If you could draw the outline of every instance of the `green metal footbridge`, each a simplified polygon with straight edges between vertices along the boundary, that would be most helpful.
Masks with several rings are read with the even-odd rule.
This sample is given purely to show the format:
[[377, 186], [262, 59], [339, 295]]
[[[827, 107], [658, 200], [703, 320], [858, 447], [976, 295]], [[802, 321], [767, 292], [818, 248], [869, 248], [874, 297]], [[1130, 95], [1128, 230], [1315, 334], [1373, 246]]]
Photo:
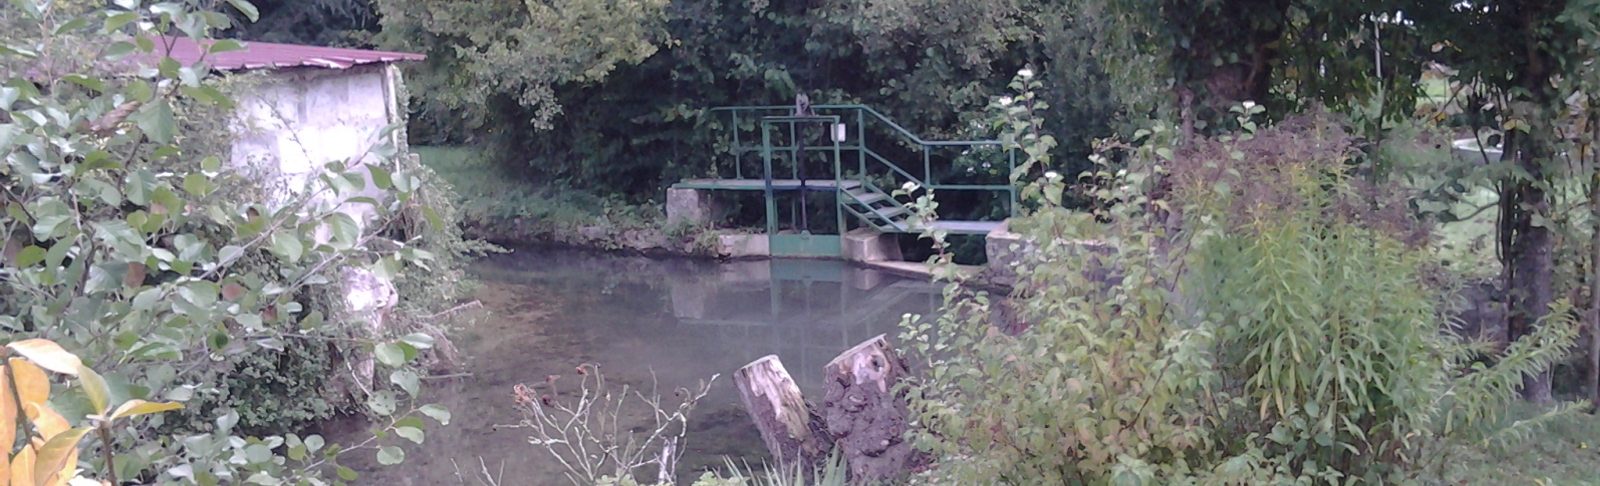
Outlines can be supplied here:
[[[997, 140], [926, 140], [868, 106], [856, 104], [814, 105], [811, 113], [796, 116], [794, 106], [742, 106], [713, 108], [709, 126], [719, 134], [712, 162], [712, 177], [683, 180], [672, 187], [684, 189], [764, 192], [765, 222], [771, 253], [775, 256], [839, 256], [842, 235], [856, 228], [868, 228], [883, 233], [920, 233], [930, 228], [953, 234], [984, 235], [997, 228], [1016, 210], [1017, 191], [1008, 179], [1016, 162], [1016, 153]], [[941, 217], [925, 222], [907, 207], [907, 203], [929, 190], [939, 193]], [[968, 207], [946, 207], [945, 194], [957, 191], [968, 193], [956, 199]], [[955, 213], [957, 217], [946, 219], [943, 213]]]

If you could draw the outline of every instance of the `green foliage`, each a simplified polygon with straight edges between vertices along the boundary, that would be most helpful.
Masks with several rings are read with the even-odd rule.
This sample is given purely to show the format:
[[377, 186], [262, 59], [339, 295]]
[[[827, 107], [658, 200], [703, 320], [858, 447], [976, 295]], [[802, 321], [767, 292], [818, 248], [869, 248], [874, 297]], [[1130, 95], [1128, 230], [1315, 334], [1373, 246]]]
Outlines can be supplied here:
[[[692, 0], [648, 5], [647, 9], [574, 25], [545, 27], [556, 31], [514, 55], [543, 56], [520, 64], [506, 81], [500, 64], [483, 62], [496, 45], [536, 16], [515, 2], [394, 2], [385, 18], [384, 46], [429, 52], [431, 60], [412, 77], [419, 88], [412, 131], [430, 144], [486, 144], [511, 177], [542, 187], [574, 189], [601, 195], [620, 194], [635, 203], [658, 196], [663, 183], [708, 172], [719, 121], [704, 109], [722, 105], [790, 103], [797, 92], [807, 92], [815, 102], [865, 102], [931, 138], [964, 138], [986, 129], [975, 114], [1006, 87], [993, 74], [1013, 70], [1031, 61], [1054, 83], [1048, 96], [1064, 137], [1061, 153], [1085, 154], [1093, 137], [1105, 135], [1118, 107], [1086, 41], [1097, 33], [1096, 19], [1076, 2], [1035, 1], [969, 2], [943, 0], [875, 2], [735, 2]], [[580, 76], [553, 53], [571, 34], [617, 31], [616, 50], [593, 65], [594, 76]], [[549, 4], [564, 18], [624, 2], [588, 1]], [[538, 78], [550, 91], [525, 94], [519, 79]], [[649, 42], [652, 52], [624, 59], [622, 47]], [[488, 79], [455, 63], [480, 63], [492, 70]], [[526, 94], [536, 99], [532, 105], [516, 102]], [[532, 130], [529, 122], [549, 122]]]
[[[178, 36], [200, 40], [231, 25], [228, 16], [175, 3], [123, 6], [21, 1], [0, 8], [2, 20], [35, 25], [0, 34], [0, 102], [0, 188], [5, 265], [0, 271], [0, 323], [13, 338], [47, 338], [99, 367], [84, 394], [88, 405], [61, 409], [63, 424], [93, 424], [110, 404], [134, 400], [170, 400], [201, 405], [186, 423], [168, 425], [160, 418], [100, 433], [106, 454], [84, 454], [80, 466], [94, 475], [154, 484], [240, 482], [266, 484], [354, 480], [336, 459], [354, 450], [390, 451], [398, 441], [421, 442], [423, 415], [447, 422], [447, 414], [421, 403], [414, 365], [441, 340], [437, 330], [403, 318], [394, 335], [375, 335], [333, 299], [341, 273], [364, 268], [380, 278], [399, 280], [416, 319], [445, 320], [441, 307], [457, 282], [409, 285], [399, 276], [403, 271], [441, 269], [448, 278], [458, 277], [462, 243], [448, 207], [426, 206], [450, 196], [425, 185], [426, 171], [393, 158], [400, 148], [387, 136], [356, 159], [328, 163], [305, 188], [270, 206], [262, 195], [270, 193], [246, 167], [227, 165], [225, 128], [234, 102], [208, 70], [169, 58], [163, 39]], [[394, 387], [365, 390], [359, 398], [378, 421], [374, 437], [346, 446], [327, 444], [319, 437], [300, 438], [281, 427], [325, 415], [334, 396], [325, 384], [345, 373], [329, 373], [334, 355], [348, 363], [375, 348], [399, 350], [374, 371]], [[362, 223], [337, 209], [344, 203], [372, 205], [377, 216]], [[260, 13], [246, 1], [230, 0], [228, 6], [247, 18]], [[383, 197], [362, 200], [369, 170]], [[217, 42], [209, 54], [237, 47], [237, 43]], [[140, 64], [155, 66], [130, 76], [127, 69]]]
[[[1427, 255], [1393, 186], [1368, 185], [1350, 176], [1349, 147], [1339, 125], [1315, 118], [1254, 130], [1261, 108], [1246, 105], [1230, 111], [1244, 131], [1175, 147], [1169, 127], [1144, 131], [1141, 144], [1116, 148], [1126, 167], [1085, 173], [1097, 210], [1072, 213], [1054, 203], [1066, 188], [1060, 176], [1029, 179], [1028, 197], [1042, 201], [1014, 226], [1030, 249], [1018, 264], [1018, 282], [1008, 301], [999, 303], [953, 276], [940, 317], [934, 323], [908, 319], [904, 338], [923, 360], [929, 375], [913, 385], [919, 444], [944, 458], [935, 476], [949, 482], [1226, 484], [1383, 482], [1416, 478], [1451, 438], [1514, 437], [1534, 421], [1495, 432], [1522, 376], [1551, 367], [1575, 339], [1575, 322], [1558, 316], [1503, 352], [1441, 334], [1440, 316], [1420, 268]], [[1026, 148], [1042, 139], [1028, 136], [1031, 123], [1013, 124], [1008, 137]], [[993, 327], [989, 321], [999, 305], [1019, 329]], [[1003, 109], [997, 118], [1026, 121], [1039, 115], [1024, 109]]]
[[311, 344], [276, 350], [264, 349], [251, 353], [229, 356], [214, 369], [213, 374], [196, 379], [197, 383], [208, 385], [207, 389], [197, 391], [175, 426], [180, 429], [191, 429], [208, 423], [209, 419], [233, 410], [239, 417], [238, 428], [241, 433], [252, 435], [270, 435], [276, 432], [302, 430], [318, 421], [332, 417], [336, 410], [334, 401], [342, 399], [329, 391], [338, 370], [333, 367], [335, 350], [328, 346]]

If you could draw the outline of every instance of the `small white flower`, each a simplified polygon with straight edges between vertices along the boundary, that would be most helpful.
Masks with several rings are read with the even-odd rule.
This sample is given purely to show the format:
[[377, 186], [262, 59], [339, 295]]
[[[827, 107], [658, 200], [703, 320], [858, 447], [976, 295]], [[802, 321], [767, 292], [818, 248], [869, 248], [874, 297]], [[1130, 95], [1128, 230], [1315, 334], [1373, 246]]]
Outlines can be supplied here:
[[907, 181], [901, 186], [901, 190], [907, 192], [911, 192], [916, 190], [918, 186], [915, 182]]
[[1244, 108], [1248, 110], [1256, 106], [1256, 103], [1252, 101], [1245, 101], [1242, 103]]
[[1048, 171], [1044, 174], [1047, 179], [1052, 180], [1059, 179], [1061, 176], [1059, 172], [1051, 170], [1053, 171]]
[[1011, 105], [1014, 101], [1012, 97], [1006, 96], [1008, 97], [1002, 97], [998, 100], [999, 104], [1003, 106], [1007, 106]]
[[1030, 68], [1024, 68], [1019, 71], [1018, 74], [1021, 77], [1025, 79], [1031, 79], [1034, 75], [1034, 71]]

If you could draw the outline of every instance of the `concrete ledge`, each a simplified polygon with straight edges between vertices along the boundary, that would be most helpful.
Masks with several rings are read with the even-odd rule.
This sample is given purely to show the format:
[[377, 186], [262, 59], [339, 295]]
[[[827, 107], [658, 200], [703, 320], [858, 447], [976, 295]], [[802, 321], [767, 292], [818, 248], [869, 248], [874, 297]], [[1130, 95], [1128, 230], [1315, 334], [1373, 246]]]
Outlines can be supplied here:
[[865, 263], [891, 261], [897, 262], [904, 260], [895, 235], [882, 233], [866, 228], [858, 228], [843, 235], [841, 239], [842, 255], [845, 260]]
[[715, 250], [717, 255], [726, 258], [744, 258], [771, 257], [769, 237], [764, 234], [722, 234], [717, 236], [717, 246]]
[[989, 232], [985, 238], [985, 248], [988, 270], [997, 284], [1010, 285], [1016, 281], [1016, 267], [1027, 253], [1031, 251], [1032, 243], [1024, 241], [1022, 235], [1009, 231], [1009, 220]]
[[719, 209], [713, 200], [710, 191], [674, 187], [667, 189], [666, 208], [667, 221], [668, 227], [683, 224], [695, 226], [708, 226]]

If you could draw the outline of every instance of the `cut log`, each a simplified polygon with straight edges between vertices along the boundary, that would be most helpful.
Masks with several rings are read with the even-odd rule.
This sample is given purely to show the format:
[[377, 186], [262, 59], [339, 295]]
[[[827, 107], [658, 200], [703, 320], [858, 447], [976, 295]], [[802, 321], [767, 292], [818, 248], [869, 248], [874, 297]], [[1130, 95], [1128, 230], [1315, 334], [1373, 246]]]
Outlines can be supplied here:
[[884, 335], [879, 335], [843, 352], [825, 367], [826, 393], [822, 404], [824, 423], [849, 468], [851, 478], [858, 484], [872, 484], [889, 482], [927, 464], [929, 460], [906, 440], [910, 417], [905, 392], [896, 389], [897, 382], [909, 373], [905, 362], [892, 348]]
[[812, 470], [826, 459], [832, 448], [832, 444], [824, 430], [820, 419], [805, 401], [800, 390], [776, 355], [768, 355], [740, 368], [733, 376], [745, 407], [758, 429], [774, 460], [783, 468], [800, 467], [804, 470]]

